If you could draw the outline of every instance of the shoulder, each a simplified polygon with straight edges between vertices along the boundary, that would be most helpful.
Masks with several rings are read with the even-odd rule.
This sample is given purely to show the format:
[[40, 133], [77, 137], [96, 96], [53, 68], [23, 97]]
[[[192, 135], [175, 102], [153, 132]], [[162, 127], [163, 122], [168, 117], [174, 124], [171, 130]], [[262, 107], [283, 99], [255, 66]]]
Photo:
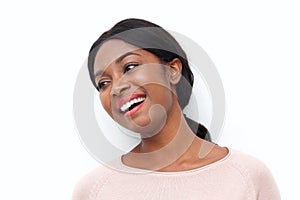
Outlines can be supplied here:
[[94, 193], [99, 190], [106, 182], [114, 170], [108, 168], [108, 167], [101, 165], [84, 176], [80, 179], [78, 183], [77, 183], [73, 192], [72, 200], [83, 200], [92, 199], [93, 197], [94, 196], [98, 194]]
[[227, 164], [241, 175], [244, 179], [247, 184], [254, 192], [257, 199], [270, 199], [275, 200], [280, 199], [279, 192], [275, 181], [268, 167], [260, 160], [252, 156], [230, 148], [230, 153]]
[[230, 153], [228, 161], [230, 165], [241, 172], [242, 174], [250, 176], [262, 176], [266, 173], [269, 173], [269, 170], [265, 164], [265, 163], [258, 159], [248, 154], [238, 151], [239, 150], [230, 149]]

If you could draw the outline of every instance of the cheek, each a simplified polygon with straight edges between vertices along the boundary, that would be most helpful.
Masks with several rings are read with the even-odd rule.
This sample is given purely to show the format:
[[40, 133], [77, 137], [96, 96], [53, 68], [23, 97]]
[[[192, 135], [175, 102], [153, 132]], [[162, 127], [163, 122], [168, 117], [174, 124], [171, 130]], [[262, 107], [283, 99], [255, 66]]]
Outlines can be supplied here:
[[164, 86], [158, 85], [153, 85], [151, 89], [151, 95], [150, 97], [154, 104], [159, 104], [165, 108], [167, 110], [171, 107], [173, 103], [172, 94], [173, 92], [168, 88]]
[[100, 95], [99, 93], [99, 98], [102, 105], [105, 111], [111, 116], [112, 116], [111, 106], [110, 97], [111, 96], [106, 95], [108, 94], [102, 93]]
[[153, 65], [148, 64], [150, 65], [144, 65], [139, 67], [137, 71], [131, 75], [130, 76], [130, 80], [137, 85], [142, 86], [152, 84], [159, 86], [160, 86], [171, 89], [170, 86], [170, 84], [167, 77], [166, 78], [166, 74], [161, 65]]

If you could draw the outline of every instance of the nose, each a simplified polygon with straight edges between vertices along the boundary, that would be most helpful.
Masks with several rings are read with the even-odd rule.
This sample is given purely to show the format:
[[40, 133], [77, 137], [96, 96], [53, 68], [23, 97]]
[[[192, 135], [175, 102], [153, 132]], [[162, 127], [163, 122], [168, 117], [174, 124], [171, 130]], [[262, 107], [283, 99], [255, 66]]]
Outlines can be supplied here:
[[123, 94], [126, 90], [130, 88], [130, 83], [127, 81], [121, 78], [113, 85], [111, 92], [111, 95], [114, 96], [119, 96]]

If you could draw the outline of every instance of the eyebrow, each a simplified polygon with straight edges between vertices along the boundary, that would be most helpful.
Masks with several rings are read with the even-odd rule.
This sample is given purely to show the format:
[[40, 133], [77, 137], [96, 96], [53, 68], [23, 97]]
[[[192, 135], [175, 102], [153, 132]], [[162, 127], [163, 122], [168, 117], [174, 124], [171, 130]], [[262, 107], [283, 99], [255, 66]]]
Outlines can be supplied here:
[[[116, 63], [120, 63], [122, 60], [128, 56], [133, 55], [141, 56], [140, 54], [133, 52], [128, 52], [124, 54], [119, 57], [115, 60]], [[94, 75], [95, 78], [98, 76], [103, 74], [104, 73], [106, 72], [103, 70], [98, 70]]]

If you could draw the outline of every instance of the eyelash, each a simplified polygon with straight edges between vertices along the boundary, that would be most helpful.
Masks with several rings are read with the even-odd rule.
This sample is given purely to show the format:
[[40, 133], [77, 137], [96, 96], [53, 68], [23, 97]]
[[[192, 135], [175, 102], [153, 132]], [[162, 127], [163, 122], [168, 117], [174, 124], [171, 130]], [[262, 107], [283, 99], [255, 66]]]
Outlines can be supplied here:
[[107, 85], [109, 81], [103, 81], [99, 82], [97, 86], [98, 86], [98, 91], [100, 91]]
[[[125, 65], [123, 74], [124, 73], [128, 72], [138, 66], [140, 64], [135, 63], [132, 63]], [[100, 91], [104, 89], [105, 87], [109, 82], [110, 81], [103, 81], [99, 82], [97, 86], [98, 86], [98, 90]], [[134, 67], [131, 67], [132, 66]]]
[[[133, 69], [139, 65], [140, 64], [134, 63], [129, 63], [131, 64], [127, 64], [124, 68], [124, 73], [125, 73]], [[133, 66], [133, 68], [130, 68], [128, 67]]]

